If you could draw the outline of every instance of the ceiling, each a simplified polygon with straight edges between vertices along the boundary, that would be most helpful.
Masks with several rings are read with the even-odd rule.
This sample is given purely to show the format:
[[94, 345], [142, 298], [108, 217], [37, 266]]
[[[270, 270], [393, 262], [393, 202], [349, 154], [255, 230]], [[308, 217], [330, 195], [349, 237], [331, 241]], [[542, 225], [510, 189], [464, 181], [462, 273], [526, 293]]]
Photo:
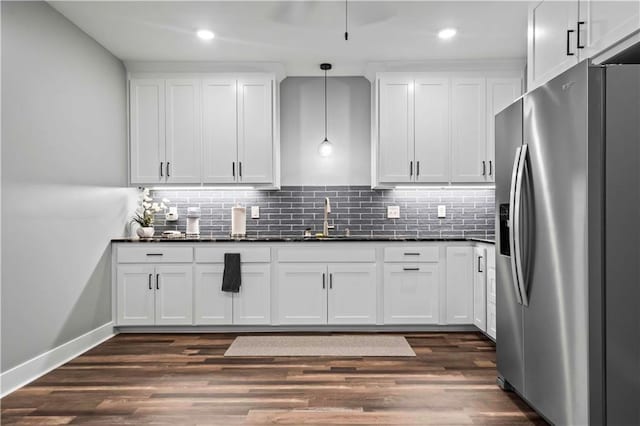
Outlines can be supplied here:
[[[502, 59], [520, 59], [526, 56], [527, 1], [486, 1], [363, 1], [349, 0], [349, 41], [344, 41], [345, 1], [140, 1], [50, 1], [52, 6], [119, 58], [126, 62], [143, 61], [277, 62], [283, 64], [287, 75], [321, 75], [318, 64], [326, 61], [334, 63], [333, 75], [363, 75], [367, 62], [404, 61]], [[438, 31], [446, 27], [456, 27], [459, 35], [444, 42], [437, 37]], [[210, 29], [217, 35], [213, 41], [203, 42], [193, 34], [200, 28]]]

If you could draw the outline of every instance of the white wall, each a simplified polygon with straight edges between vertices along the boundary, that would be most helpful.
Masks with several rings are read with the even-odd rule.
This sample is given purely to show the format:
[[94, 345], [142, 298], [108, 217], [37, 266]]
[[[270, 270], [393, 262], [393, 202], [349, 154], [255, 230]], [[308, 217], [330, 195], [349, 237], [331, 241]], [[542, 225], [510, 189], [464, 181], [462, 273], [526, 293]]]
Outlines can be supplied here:
[[109, 238], [124, 234], [126, 221], [135, 201], [135, 190], [125, 188], [127, 175], [126, 135], [125, 72], [122, 63], [74, 25], [44, 2], [2, 2], [2, 167], [2, 372], [111, 321]]
[[329, 77], [327, 86], [328, 96], [328, 139], [334, 144], [334, 154], [326, 158], [320, 157], [317, 150], [324, 137], [324, 79], [320, 77], [289, 77], [282, 81], [280, 88], [281, 144], [281, 182], [283, 186], [292, 185], [370, 185], [370, 165], [371, 161], [370, 144], [371, 84], [363, 77]]

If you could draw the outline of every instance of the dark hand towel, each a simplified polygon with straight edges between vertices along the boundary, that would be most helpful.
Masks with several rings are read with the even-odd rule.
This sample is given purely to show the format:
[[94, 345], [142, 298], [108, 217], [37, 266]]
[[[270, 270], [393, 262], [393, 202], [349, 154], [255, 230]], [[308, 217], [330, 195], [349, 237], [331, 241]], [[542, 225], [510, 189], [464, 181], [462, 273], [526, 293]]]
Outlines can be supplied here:
[[240, 268], [241, 264], [239, 253], [225, 253], [224, 260], [225, 265], [223, 275], [222, 291], [229, 292], [238, 293], [241, 285], [241, 272]]

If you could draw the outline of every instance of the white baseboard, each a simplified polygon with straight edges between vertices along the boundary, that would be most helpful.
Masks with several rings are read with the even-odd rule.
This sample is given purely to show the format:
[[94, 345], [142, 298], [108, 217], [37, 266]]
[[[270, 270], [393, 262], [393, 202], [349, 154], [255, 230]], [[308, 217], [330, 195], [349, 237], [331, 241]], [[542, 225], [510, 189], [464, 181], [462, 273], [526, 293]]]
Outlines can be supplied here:
[[114, 336], [114, 329], [113, 322], [109, 322], [74, 339], [46, 352], [27, 361], [0, 374], [0, 398], [5, 396], [74, 358]]

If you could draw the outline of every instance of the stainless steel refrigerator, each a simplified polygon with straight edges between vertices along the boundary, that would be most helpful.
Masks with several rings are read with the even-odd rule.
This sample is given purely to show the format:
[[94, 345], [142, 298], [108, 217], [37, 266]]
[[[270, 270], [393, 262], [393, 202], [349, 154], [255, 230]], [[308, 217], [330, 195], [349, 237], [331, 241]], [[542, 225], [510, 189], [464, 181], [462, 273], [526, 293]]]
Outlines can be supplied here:
[[516, 391], [547, 420], [558, 425], [640, 425], [640, 65], [592, 66], [582, 62], [544, 85], [526, 94], [496, 116], [497, 358], [498, 382], [504, 389]]

